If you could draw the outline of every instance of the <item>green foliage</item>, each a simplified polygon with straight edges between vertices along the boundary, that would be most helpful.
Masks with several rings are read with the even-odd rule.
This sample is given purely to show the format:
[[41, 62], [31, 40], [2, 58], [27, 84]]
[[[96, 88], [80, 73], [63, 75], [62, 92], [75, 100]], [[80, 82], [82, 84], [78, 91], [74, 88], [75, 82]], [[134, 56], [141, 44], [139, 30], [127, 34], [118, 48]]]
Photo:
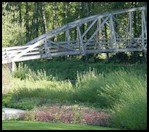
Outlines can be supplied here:
[[116, 103], [113, 107], [113, 116], [112, 120], [113, 126], [120, 127], [127, 129], [136, 130], [146, 130], [147, 128], [147, 88], [145, 81], [143, 84], [141, 80], [137, 80], [133, 82], [136, 83], [135, 87], [130, 88], [126, 88], [124, 89], [122, 94], [121, 95], [119, 102]]
[[81, 75], [78, 75], [77, 80], [75, 91], [77, 98], [76, 96], [76, 101], [87, 102], [93, 103], [97, 102], [96, 98], [97, 90], [100, 89], [99, 81], [102, 77], [102, 75], [98, 75], [95, 71], [96, 70], [91, 71], [90, 69], [90, 71]]
[[10, 94], [3, 95], [2, 98], [2, 106], [4, 107], [8, 107], [8, 105], [9, 105], [11, 101], [13, 96], [9, 93]]
[[2, 46], [4, 47], [8, 47], [12, 46], [21, 45], [25, 43], [25, 31], [24, 22], [22, 19], [22, 24], [20, 27], [20, 24], [18, 20], [15, 19], [18, 18], [19, 18], [19, 12], [16, 11], [16, 7], [15, 6], [11, 6], [9, 10], [7, 9], [8, 3], [3, 3], [2, 6], [3, 10], [2, 8]]
[[[112, 107], [121, 97], [121, 95], [125, 89], [134, 89], [137, 87], [145, 87], [145, 76], [143, 74], [138, 76], [134, 71], [130, 72], [126, 72], [125, 70], [121, 70], [116, 72], [107, 73], [104, 78], [102, 74], [95, 74], [95, 72], [91, 71], [85, 74], [78, 79], [75, 90], [76, 100], [76, 101], [93, 103], [97, 104], [101, 107]], [[143, 75], [144, 77], [142, 77]]]
[[34, 108], [35, 106], [39, 106], [38, 105], [39, 100], [36, 99], [36, 100], [33, 98], [29, 99], [31, 98], [26, 98], [16, 99], [18, 98], [13, 96], [12, 100], [10, 100], [7, 106], [7, 107], [12, 108], [22, 109], [26, 110], [30, 110]]

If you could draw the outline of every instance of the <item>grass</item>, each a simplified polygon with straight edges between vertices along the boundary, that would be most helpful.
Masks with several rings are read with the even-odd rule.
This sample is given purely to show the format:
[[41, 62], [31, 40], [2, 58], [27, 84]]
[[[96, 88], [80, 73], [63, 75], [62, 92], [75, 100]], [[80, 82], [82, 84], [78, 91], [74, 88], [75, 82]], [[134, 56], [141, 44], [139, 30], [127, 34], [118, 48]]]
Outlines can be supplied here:
[[26, 121], [3, 121], [2, 124], [2, 130], [121, 130], [117, 128], [102, 127], [96, 126], [84, 125], [76, 124], [72, 124], [56, 123], [42, 122]]

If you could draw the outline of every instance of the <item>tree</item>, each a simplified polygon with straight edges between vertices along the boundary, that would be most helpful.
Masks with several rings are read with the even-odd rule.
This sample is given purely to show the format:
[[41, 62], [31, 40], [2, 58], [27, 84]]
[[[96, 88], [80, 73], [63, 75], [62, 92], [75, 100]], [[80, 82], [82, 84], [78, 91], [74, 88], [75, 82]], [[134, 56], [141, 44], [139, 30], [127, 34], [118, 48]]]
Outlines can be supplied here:
[[20, 12], [16, 11], [16, 6], [14, 6], [14, 5], [8, 8], [8, 3], [4, 2], [3, 4], [2, 2], [2, 46], [4, 47], [8, 47], [12, 46], [21, 45], [25, 43], [25, 31], [24, 20], [22, 20], [22, 25], [18, 24], [20, 23], [18, 19], [17, 21], [16, 18], [19, 18], [19, 13]]
[[40, 11], [41, 9], [40, 13], [41, 11], [42, 23], [43, 32], [41, 33], [43, 33], [47, 32], [47, 28], [45, 15], [44, 4], [42, 1], [41, 4]]
[[30, 39], [29, 28], [29, 13], [28, 9], [29, 9], [28, 3], [27, 1], [25, 6], [26, 8], [25, 18], [26, 20], [25, 27], [26, 25], [26, 41], [27, 43]]

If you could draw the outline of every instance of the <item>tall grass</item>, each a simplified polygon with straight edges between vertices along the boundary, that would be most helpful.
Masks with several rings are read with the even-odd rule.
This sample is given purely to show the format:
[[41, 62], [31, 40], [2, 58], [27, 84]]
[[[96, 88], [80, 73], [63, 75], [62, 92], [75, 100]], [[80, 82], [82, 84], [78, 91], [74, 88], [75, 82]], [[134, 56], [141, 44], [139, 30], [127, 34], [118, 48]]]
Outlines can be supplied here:
[[131, 85], [126, 86], [121, 95], [119, 102], [116, 102], [113, 107], [114, 116], [113, 119], [115, 126], [123, 127], [125, 128], [134, 130], [134, 129], [138, 130], [147, 129], [147, 80], [146, 75], [142, 75], [140, 74], [139, 76], [131, 73], [130, 78], [127, 78], [127, 82], [129, 81]]
[[137, 81], [133, 82], [136, 83], [135, 87], [131, 88], [124, 89], [122, 94], [121, 95], [119, 102], [115, 103], [115, 104], [112, 109], [113, 113], [113, 120], [112, 122], [113, 126], [121, 127], [126, 129], [137, 130], [143, 130], [147, 129], [147, 87], [145, 81], [143, 84], [139, 79], [137, 83]]
[[52, 75], [47, 75], [46, 71], [41, 69], [36, 72], [33, 71], [25, 65], [22, 64], [18, 66], [18, 68], [13, 74], [12, 82], [10, 91], [8, 92], [12, 93], [8, 95], [2, 100], [4, 100], [3, 103], [8, 107], [12, 107], [24, 109], [32, 109], [37, 106], [44, 105], [42, 104], [50, 103], [53, 101], [57, 101], [61, 102], [69, 100], [73, 100], [70, 98], [72, 98], [73, 90], [71, 82], [67, 80], [65, 81], [58, 81], [55, 76], [54, 78]]
[[20, 62], [17, 68], [13, 73], [13, 77], [16, 78], [20, 78], [22, 80], [28, 79], [29, 80], [56, 80], [56, 77], [54, 77], [51, 75], [47, 75], [47, 73], [44, 69], [40, 69], [36, 71], [34, 71], [25, 64], [21, 63]]

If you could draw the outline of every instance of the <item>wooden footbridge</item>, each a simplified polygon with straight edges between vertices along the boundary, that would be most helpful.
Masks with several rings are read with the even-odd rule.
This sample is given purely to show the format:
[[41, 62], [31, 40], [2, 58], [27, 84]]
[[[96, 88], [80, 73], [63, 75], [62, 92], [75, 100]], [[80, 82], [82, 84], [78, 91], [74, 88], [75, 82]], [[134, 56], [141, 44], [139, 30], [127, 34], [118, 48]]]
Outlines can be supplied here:
[[[59, 28], [50, 31], [40, 36], [29, 42], [23, 46], [18, 46], [12, 47], [2, 48], [2, 64], [6, 64], [9, 63], [13, 64], [17, 62], [36, 59], [46, 58], [50, 58], [58, 56], [75, 55], [83, 55], [96, 53], [129, 52], [136, 51], [140, 51], [147, 52], [147, 22], [146, 20], [147, 16], [146, 7], [138, 7], [140, 8], [135, 8], [117, 11], [112, 12], [88, 17], [69, 23]], [[137, 22], [136, 26], [140, 25], [139, 30], [138, 36], [134, 36], [134, 26], [133, 13], [138, 14]], [[106, 24], [107, 35], [105, 35], [105, 26]]]

